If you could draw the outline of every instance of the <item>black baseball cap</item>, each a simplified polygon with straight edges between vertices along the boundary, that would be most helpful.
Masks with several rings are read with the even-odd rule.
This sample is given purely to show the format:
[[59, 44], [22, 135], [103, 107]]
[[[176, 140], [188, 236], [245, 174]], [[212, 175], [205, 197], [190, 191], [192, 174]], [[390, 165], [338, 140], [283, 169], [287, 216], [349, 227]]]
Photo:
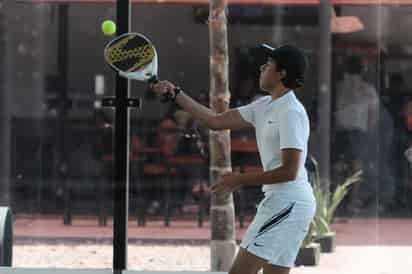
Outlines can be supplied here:
[[285, 70], [287, 74], [286, 80], [289, 82], [293, 82], [298, 87], [303, 86], [304, 82], [304, 76], [307, 65], [307, 61], [305, 55], [302, 50], [290, 45], [285, 45], [275, 48], [267, 44], [261, 44], [260, 48], [262, 49], [267, 56], [272, 58], [275, 60], [278, 67]]

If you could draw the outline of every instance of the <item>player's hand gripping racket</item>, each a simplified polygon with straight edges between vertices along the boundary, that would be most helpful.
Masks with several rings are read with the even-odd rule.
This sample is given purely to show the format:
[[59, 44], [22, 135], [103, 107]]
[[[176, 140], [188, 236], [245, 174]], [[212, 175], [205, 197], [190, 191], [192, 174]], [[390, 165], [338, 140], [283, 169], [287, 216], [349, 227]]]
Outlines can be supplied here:
[[[121, 76], [128, 79], [148, 82], [150, 85], [158, 82], [157, 73], [158, 75], [158, 58], [156, 50], [152, 42], [142, 34], [136, 33], [126, 33], [115, 38], [107, 44], [104, 50], [104, 55], [106, 63]], [[163, 95], [162, 101], [166, 102], [173, 98], [172, 92], [168, 92]]]
[[127, 33], [119, 36], [110, 41], [106, 46], [104, 50], [104, 55], [106, 63], [121, 76], [133, 80], [145, 81], [151, 83], [157, 83], [158, 63], [157, 51], [151, 41], [141, 34], [137, 33]]

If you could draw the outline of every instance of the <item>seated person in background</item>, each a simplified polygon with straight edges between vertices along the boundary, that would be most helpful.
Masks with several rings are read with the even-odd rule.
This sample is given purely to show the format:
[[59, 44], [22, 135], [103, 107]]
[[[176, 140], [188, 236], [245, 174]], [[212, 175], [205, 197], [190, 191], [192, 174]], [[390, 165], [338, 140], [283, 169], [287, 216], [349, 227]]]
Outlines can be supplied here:
[[176, 151], [179, 138], [179, 134], [177, 124], [174, 119], [170, 117], [166, 117], [161, 121], [157, 130], [156, 143], [160, 150], [160, 157], [169, 157], [174, 155]]
[[[194, 178], [192, 190], [192, 196], [195, 202], [199, 202], [203, 192], [207, 196], [209, 202], [209, 195], [210, 191], [209, 186], [209, 170], [207, 162], [209, 158], [208, 144], [209, 142], [209, 129], [199, 121], [192, 119], [188, 113], [178, 108], [174, 115], [177, 122], [178, 121], [179, 128], [184, 128], [193, 133], [189, 134], [193, 137], [190, 145], [195, 154], [199, 155], [206, 160], [206, 164], [199, 169]], [[200, 90], [197, 96], [199, 103], [205, 106], [209, 106], [209, 94], [207, 90]]]
[[143, 156], [142, 149], [144, 148], [144, 144], [140, 136], [134, 135], [130, 137], [130, 158], [132, 159], [134, 158], [139, 159]]
[[[406, 145], [404, 148], [404, 154], [409, 163], [409, 169], [412, 169], [412, 138], [411, 134], [412, 130], [412, 98], [409, 98], [408, 102], [404, 105], [403, 111], [405, 119], [406, 129], [409, 133], [408, 140], [406, 140]], [[407, 186], [408, 190], [412, 192], [412, 177], [410, 174], [408, 177], [408, 182]], [[408, 174], [412, 173], [409, 170]]]
[[206, 136], [202, 136], [202, 131], [199, 125], [190, 117], [189, 113], [182, 110], [177, 110], [174, 114], [174, 116], [180, 131], [180, 136], [177, 147], [176, 156], [190, 156], [196, 158], [201, 158], [205, 159], [204, 164], [192, 165], [189, 162], [188, 165], [180, 165], [177, 169], [177, 174], [181, 187], [181, 194], [180, 198], [183, 202], [189, 192], [192, 196], [192, 197], [195, 202], [199, 202], [201, 192], [208, 193], [209, 189], [207, 158], [207, 153], [204, 140]]
[[[179, 137], [177, 125], [175, 121], [170, 117], [166, 116], [163, 120], [160, 121], [158, 127], [155, 131], [154, 141], [153, 145], [160, 151], [147, 159], [147, 164], [160, 165], [167, 165], [167, 158], [175, 155], [178, 141]], [[145, 184], [145, 194], [151, 202], [148, 208], [148, 212], [151, 214], [156, 213], [161, 207], [161, 203], [164, 199], [164, 186], [158, 182], [154, 181]]]
[[[156, 155], [156, 159], [153, 159], [155, 163], [161, 163], [169, 166], [173, 164], [168, 161], [170, 157], [189, 156], [201, 156], [197, 141], [197, 135], [193, 129], [193, 120], [184, 112], [178, 111], [172, 116], [167, 116], [160, 122], [156, 132], [156, 145], [159, 149], [159, 153]], [[176, 172], [176, 176], [171, 176], [167, 179], [171, 180], [171, 200], [172, 210], [177, 210], [183, 214], [183, 206], [188, 194], [200, 188], [200, 184], [205, 184], [204, 189], [208, 189], [207, 184], [204, 179], [204, 166], [191, 165], [190, 163], [187, 164], [178, 164], [173, 168]], [[163, 190], [162, 186], [158, 186], [152, 185], [150, 193], [153, 201], [149, 212], [154, 213], [160, 206], [160, 201], [162, 200]]]

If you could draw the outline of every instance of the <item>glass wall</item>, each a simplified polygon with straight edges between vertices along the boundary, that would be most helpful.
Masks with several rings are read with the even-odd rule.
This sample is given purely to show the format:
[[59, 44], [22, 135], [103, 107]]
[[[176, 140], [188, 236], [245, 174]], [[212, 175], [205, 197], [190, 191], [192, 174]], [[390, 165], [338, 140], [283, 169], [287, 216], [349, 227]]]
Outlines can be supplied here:
[[[354, 266], [370, 267], [391, 272], [405, 272], [408, 266], [407, 256], [412, 250], [411, 228], [412, 188], [410, 177], [412, 117], [412, 83], [408, 76], [412, 68], [412, 41], [408, 33], [412, 8], [408, 5], [371, 3], [367, 5], [354, 3], [334, 6], [331, 41], [322, 39], [318, 5], [273, 4], [228, 5], [229, 84], [232, 108], [247, 104], [266, 94], [260, 90], [258, 83], [260, 66], [267, 60], [258, 49], [259, 44], [266, 43], [276, 46], [291, 44], [301, 47], [309, 58], [304, 87], [294, 92], [308, 112], [311, 124], [307, 169], [313, 174], [313, 159], [318, 161], [323, 183], [333, 192], [358, 170], [362, 171], [361, 179], [349, 187], [332, 220], [331, 229], [336, 232], [337, 250], [329, 256], [322, 255], [316, 269], [330, 273], [350, 272]], [[102, 34], [100, 27], [103, 20], [115, 20], [115, 4], [93, 2], [57, 3], [5, 1], [0, 4], [1, 51], [4, 57], [1, 61], [2, 136], [1, 143], [3, 151], [0, 205], [9, 206], [15, 218], [13, 266], [22, 267], [112, 268], [114, 168], [113, 154], [114, 110], [101, 106], [101, 98], [115, 95], [115, 73], [104, 63], [103, 52], [105, 44], [113, 38]], [[130, 155], [128, 265], [130, 270], [210, 270], [210, 224], [209, 130], [174, 104], [160, 102], [142, 82], [132, 81], [131, 96], [143, 99], [141, 109], [130, 109]], [[155, 44], [159, 55], [159, 78], [173, 81], [204, 106], [209, 106], [209, 44], [208, 5], [192, 3], [135, 3], [132, 7], [132, 31], [144, 33]], [[254, 130], [231, 131], [232, 170], [243, 173], [261, 171], [261, 164], [257, 150]], [[259, 186], [244, 188], [234, 193], [236, 220], [236, 240], [240, 241], [256, 211], [256, 207], [263, 195]], [[320, 76], [321, 66], [330, 63], [331, 70]], [[320, 88], [321, 78], [330, 81], [330, 88]], [[295, 273], [310, 273], [314, 269], [298, 268]], [[319, 50], [327, 44], [332, 52]]]
[[[104, 38], [98, 35], [93, 27], [84, 28], [93, 24], [86, 15], [81, 19], [71, 6], [40, 3], [25, 3], [13, 1], [3, 1], [1, 5], [2, 15], [2, 81], [3, 147], [6, 162], [3, 169], [4, 199], [1, 203], [10, 207], [15, 218], [14, 229], [13, 265], [23, 267], [102, 268], [112, 268], [112, 181], [111, 176], [112, 126], [112, 109], [103, 110], [98, 102], [104, 94], [112, 91], [114, 77], [104, 65], [96, 49], [86, 39], [94, 40], [93, 34], [104, 44]], [[99, 6], [96, 14], [105, 11], [107, 7]], [[92, 70], [86, 66], [93, 63], [96, 68]], [[112, 10], [107, 10], [108, 14], [113, 14]], [[76, 23], [82, 19], [85, 23]]]

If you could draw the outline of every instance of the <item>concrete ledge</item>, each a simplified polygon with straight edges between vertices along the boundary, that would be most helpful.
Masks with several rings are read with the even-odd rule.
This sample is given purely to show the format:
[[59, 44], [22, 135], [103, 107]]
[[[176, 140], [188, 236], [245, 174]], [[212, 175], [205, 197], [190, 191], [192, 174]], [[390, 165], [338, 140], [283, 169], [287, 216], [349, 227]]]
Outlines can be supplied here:
[[12, 261], [13, 241], [13, 223], [12, 216], [10, 208], [6, 207], [0, 207], [0, 266], [12, 266]]
[[[110, 269], [68, 269], [46, 268], [18, 268], [4, 267], [0, 267], [0, 273], [3, 274], [113, 274], [113, 271]], [[216, 272], [194, 271], [137, 271], [127, 270], [122, 272], [122, 274], [178, 274], [176, 273], [185, 274], [228, 274], [225, 272]]]
[[0, 267], [0, 273], [3, 274], [48, 274], [46, 273], [53, 274], [113, 274], [113, 271], [110, 269], [68, 269], [46, 268], [20, 268], [4, 267]]
[[133, 271], [127, 270], [122, 272], [124, 273], [122, 274], [179, 274], [177, 273], [182, 274], [227, 274], [227, 272], [215, 272], [197, 271]]

